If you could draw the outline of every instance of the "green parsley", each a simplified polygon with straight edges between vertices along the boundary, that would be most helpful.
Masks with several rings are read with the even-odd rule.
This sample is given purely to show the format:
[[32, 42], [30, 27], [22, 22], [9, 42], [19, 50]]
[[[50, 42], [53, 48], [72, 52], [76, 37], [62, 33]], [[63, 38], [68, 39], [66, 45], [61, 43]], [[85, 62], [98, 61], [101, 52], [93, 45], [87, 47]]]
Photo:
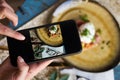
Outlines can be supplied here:
[[101, 29], [97, 29], [96, 32], [100, 34], [102, 33]]
[[81, 35], [83, 36], [86, 36], [90, 34], [90, 31], [88, 29], [84, 29], [82, 33], [81, 31]]
[[48, 29], [51, 30], [56, 31], [56, 27], [54, 26], [52, 26]]
[[84, 15], [80, 15], [80, 19], [85, 22], [89, 22], [88, 17], [86, 14]]

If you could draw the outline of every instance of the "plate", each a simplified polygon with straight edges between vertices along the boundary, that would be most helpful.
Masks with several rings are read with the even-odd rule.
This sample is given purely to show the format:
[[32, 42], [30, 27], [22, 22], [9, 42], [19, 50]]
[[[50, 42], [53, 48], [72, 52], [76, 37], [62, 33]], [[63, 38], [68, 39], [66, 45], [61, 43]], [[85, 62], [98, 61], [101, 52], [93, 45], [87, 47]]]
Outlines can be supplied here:
[[120, 52], [119, 48], [120, 50], [120, 30], [119, 26], [117, 22], [110, 12], [103, 6], [96, 2], [90, 1], [89, 2], [85, 1], [78, 0], [76, 1], [70, 0], [65, 2], [58, 7], [53, 14], [52, 21], [50, 22], [55, 22], [67, 20], [71, 19], [75, 20], [79, 20], [81, 15], [87, 15], [88, 21], [95, 25], [95, 30], [96, 32], [99, 31], [100, 41], [97, 45], [83, 50], [82, 52], [76, 55], [65, 57], [64, 58], [65, 61], [70, 64], [80, 69], [85, 71], [96, 72], [106, 71], [113, 68], [114, 67], [119, 63]]

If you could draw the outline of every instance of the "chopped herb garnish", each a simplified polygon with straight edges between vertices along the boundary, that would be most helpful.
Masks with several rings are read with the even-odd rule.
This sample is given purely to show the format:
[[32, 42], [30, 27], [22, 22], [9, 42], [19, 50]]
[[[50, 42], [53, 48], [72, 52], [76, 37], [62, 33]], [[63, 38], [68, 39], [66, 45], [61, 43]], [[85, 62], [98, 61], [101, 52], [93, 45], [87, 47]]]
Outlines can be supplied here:
[[90, 31], [88, 29], [84, 29], [81, 33], [82, 36], [86, 36], [90, 34]]
[[108, 41], [107, 40], [106, 45], [109, 45], [110, 43], [110, 41]]
[[102, 43], [104, 44], [105, 42], [103, 39]]
[[97, 29], [96, 32], [100, 34], [102, 33], [101, 29]]
[[40, 49], [40, 53], [42, 53], [45, 49], [46, 48], [42, 47]]
[[101, 47], [101, 49], [104, 49], [104, 47]]
[[89, 22], [88, 17], [87, 15], [80, 15], [80, 19], [85, 22]]
[[53, 30], [56, 31], [56, 30], [55, 26], [51, 26], [49, 29], [49, 30]]

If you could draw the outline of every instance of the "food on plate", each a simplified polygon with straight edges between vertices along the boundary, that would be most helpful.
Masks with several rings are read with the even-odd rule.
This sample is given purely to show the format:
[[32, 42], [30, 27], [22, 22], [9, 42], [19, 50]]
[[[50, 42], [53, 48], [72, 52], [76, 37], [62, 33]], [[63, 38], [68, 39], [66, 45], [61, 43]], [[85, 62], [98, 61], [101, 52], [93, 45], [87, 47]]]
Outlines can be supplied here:
[[[72, 0], [64, 2], [60, 7], [57, 8], [53, 14], [52, 22], [55, 22], [67, 20], [71, 19], [76, 20], [78, 28], [78, 30], [80, 34], [81, 40], [83, 47], [83, 51], [79, 54], [71, 56], [65, 57], [64, 56], [64, 60], [78, 68], [87, 71], [97, 72], [100, 71], [105, 71], [112, 68], [118, 64], [119, 60], [118, 60], [120, 56], [119, 51], [120, 53], [120, 30], [118, 24], [112, 15], [103, 7], [99, 4], [94, 2], [87, 2], [75, 1]], [[60, 13], [58, 10], [58, 9], [61, 11]]]
[[[86, 18], [82, 20], [85, 20], [83, 21], [79, 20], [75, 22], [78, 24], [78, 28], [81, 40], [83, 49], [86, 49], [97, 45], [100, 41], [100, 34], [99, 36], [97, 31], [95, 31], [95, 27], [93, 23], [87, 21], [90, 21]], [[86, 21], [88, 22], [83, 22]], [[99, 38], [99, 39], [98, 40], [98, 38]]]
[[37, 29], [37, 33], [40, 39], [45, 43], [52, 46], [58, 46], [62, 44], [63, 42], [61, 33], [60, 26], [58, 25], [52, 25], [52, 26], [45, 28]]
[[[30, 35], [32, 47], [34, 54], [33, 53], [35, 61], [37, 59], [41, 59], [55, 56], [64, 54], [63, 51], [64, 53], [63, 46], [57, 46], [53, 47], [55, 46], [50, 46], [46, 44], [42, 41], [41, 40], [37, 35], [36, 32], [36, 30], [30, 30], [29, 33], [30, 31]], [[52, 37], [56, 35], [58, 29], [57, 26], [50, 26], [48, 29], [48, 33], [50, 37]]]
[[51, 36], [53, 33], [53, 35], [57, 33], [58, 29], [58, 28], [55, 24], [54, 26], [50, 26], [48, 30]]

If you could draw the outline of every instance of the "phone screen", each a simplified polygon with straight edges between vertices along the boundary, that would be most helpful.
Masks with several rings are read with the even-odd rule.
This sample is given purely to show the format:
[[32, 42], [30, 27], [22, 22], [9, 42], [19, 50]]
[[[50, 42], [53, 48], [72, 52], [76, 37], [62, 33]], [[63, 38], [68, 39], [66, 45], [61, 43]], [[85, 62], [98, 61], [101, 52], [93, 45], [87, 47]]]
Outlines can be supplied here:
[[33, 28], [17, 31], [19, 32], [25, 36], [25, 40], [23, 41], [21, 41], [8, 37], [7, 38], [8, 45], [10, 57], [11, 62], [15, 67], [17, 64], [17, 58], [18, 56], [22, 56], [24, 58], [25, 62], [29, 63], [42, 60], [53, 58], [55, 58], [66, 55], [76, 53], [81, 51], [82, 49], [81, 43], [78, 31], [75, 21], [71, 20], [66, 20], [68, 21], [59, 22], [46, 25], [40, 26]]
[[60, 55], [65, 54], [65, 51], [63, 43], [63, 38], [62, 36], [60, 24], [54, 24], [56, 25], [52, 25], [46, 28], [46, 27], [44, 28], [40, 28], [29, 30], [31, 40], [32, 48], [35, 61], [36, 59], [40, 59], [52, 57]]

